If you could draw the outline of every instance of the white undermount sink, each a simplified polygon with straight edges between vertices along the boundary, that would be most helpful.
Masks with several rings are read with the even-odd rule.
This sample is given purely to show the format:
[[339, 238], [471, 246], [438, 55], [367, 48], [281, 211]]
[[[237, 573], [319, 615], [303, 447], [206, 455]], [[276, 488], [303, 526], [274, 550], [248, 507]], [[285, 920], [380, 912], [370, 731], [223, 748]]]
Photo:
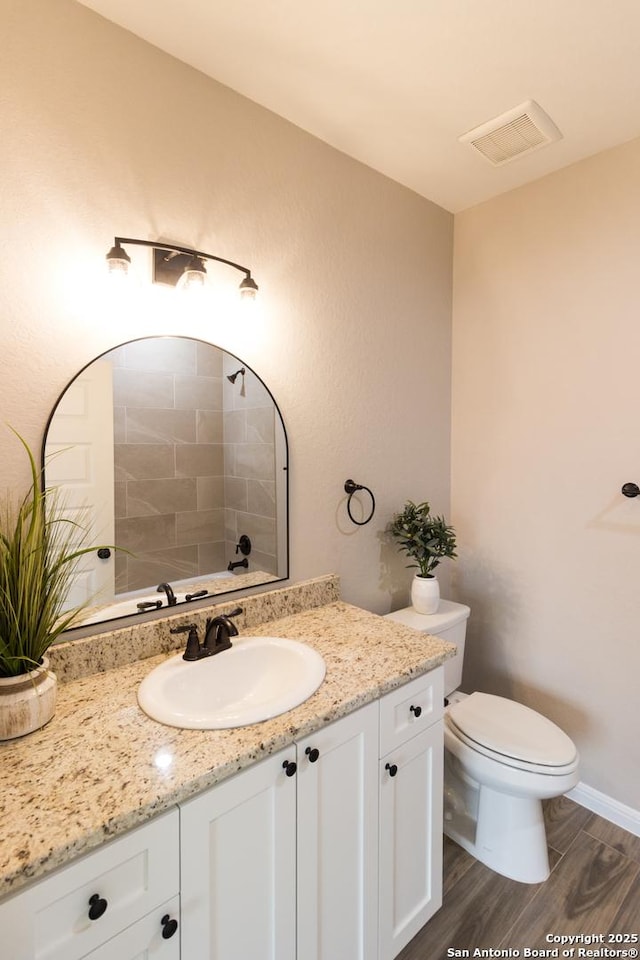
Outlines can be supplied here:
[[312, 647], [300, 642], [278, 637], [242, 637], [233, 637], [232, 648], [196, 661], [185, 661], [180, 654], [165, 661], [147, 675], [138, 688], [138, 705], [153, 719], [174, 727], [193, 729], [220, 729], [244, 726], [277, 716], [299, 705], [311, 696], [324, 680], [325, 661]]

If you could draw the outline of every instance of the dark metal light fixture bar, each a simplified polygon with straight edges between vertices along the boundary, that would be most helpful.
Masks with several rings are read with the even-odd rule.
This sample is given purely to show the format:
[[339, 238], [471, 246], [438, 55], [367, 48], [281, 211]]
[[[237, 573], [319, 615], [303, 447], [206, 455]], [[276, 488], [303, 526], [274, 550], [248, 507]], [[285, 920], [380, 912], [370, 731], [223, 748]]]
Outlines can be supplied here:
[[111, 272], [126, 274], [131, 260], [123, 245], [135, 245], [153, 248], [153, 281], [174, 285], [202, 285], [207, 277], [204, 261], [208, 260], [224, 264], [243, 273], [244, 277], [239, 286], [241, 297], [254, 300], [258, 290], [258, 286], [251, 276], [251, 271], [242, 265], [225, 258], [173, 244], [132, 238], [114, 237], [114, 244], [106, 256], [108, 267]]

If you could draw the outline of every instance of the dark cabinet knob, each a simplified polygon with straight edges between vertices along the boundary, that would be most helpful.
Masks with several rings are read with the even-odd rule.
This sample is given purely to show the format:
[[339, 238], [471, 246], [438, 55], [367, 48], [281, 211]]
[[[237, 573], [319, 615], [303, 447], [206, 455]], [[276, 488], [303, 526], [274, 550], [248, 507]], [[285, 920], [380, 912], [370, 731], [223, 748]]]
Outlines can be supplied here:
[[170, 918], [170, 914], [166, 914], [161, 918], [162, 932], [162, 939], [171, 939], [178, 929], [178, 924], [177, 920]]
[[320, 755], [318, 748], [314, 748], [306, 747], [305, 753], [308, 757], [310, 763], [315, 763], [318, 759]]
[[89, 908], [88, 915], [89, 919], [93, 921], [99, 919], [104, 914], [107, 909], [108, 903], [106, 899], [102, 898], [97, 894], [93, 894], [89, 900]]
[[640, 493], [640, 487], [636, 483], [632, 482], [628, 482], [623, 485], [621, 490], [622, 494], [626, 497], [632, 498], [637, 497]]
[[388, 770], [390, 777], [395, 777], [398, 771], [397, 765], [388, 763], [385, 765], [385, 769]]
[[111, 558], [111, 551], [108, 547], [104, 547], [97, 550], [97, 555], [99, 559], [105, 560]]
[[420, 717], [422, 712], [422, 708], [419, 706], [414, 706], [413, 704], [410, 708], [410, 712], [412, 712], [416, 718]]
[[283, 768], [287, 777], [291, 777], [296, 774], [297, 766], [294, 761], [289, 761], [285, 760], [282, 765]]

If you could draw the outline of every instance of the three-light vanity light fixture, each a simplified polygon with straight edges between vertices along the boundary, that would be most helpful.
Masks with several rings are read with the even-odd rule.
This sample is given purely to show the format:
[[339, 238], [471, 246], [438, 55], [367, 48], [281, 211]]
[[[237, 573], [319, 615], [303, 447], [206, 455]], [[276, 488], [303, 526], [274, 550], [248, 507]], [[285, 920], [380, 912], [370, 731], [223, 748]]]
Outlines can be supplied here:
[[123, 245], [135, 245], [151, 248], [153, 252], [152, 279], [154, 283], [165, 283], [183, 290], [194, 290], [201, 289], [207, 284], [207, 273], [204, 261], [213, 261], [229, 266], [245, 275], [239, 285], [240, 298], [244, 301], [255, 300], [258, 289], [249, 269], [225, 258], [184, 247], [162, 242], [119, 237], [114, 237], [114, 244], [106, 256], [109, 274], [125, 276], [128, 272], [132, 260]]

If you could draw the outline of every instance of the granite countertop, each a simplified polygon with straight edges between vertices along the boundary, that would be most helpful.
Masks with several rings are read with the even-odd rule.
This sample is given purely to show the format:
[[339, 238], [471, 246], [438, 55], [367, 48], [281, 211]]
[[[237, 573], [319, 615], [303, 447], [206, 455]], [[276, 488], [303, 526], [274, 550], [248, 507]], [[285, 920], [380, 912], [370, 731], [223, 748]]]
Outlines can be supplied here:
[[14, 892], [32, 879], [43, 875], [253, 763], [443, 663], [456, 650], [450, 643], [417, 632], [340, 601], [336, 601], [240, 631], [254, 635], [280, 635], [307, 642], [320, 652], [326, 663], [326, 678], [317, 691], [302, 705], [270, 721], [230, 730], [208, 731], [174, 729], [151, 720], [139, 708], [136, 697], [137, 685], [152, 668], [166, 659], [166, 653], [60, 684], [55, 716], [45, 728], [23, 738], [0, 745], [0, 805], [3, 827], [0, 836], [0, 898]]

